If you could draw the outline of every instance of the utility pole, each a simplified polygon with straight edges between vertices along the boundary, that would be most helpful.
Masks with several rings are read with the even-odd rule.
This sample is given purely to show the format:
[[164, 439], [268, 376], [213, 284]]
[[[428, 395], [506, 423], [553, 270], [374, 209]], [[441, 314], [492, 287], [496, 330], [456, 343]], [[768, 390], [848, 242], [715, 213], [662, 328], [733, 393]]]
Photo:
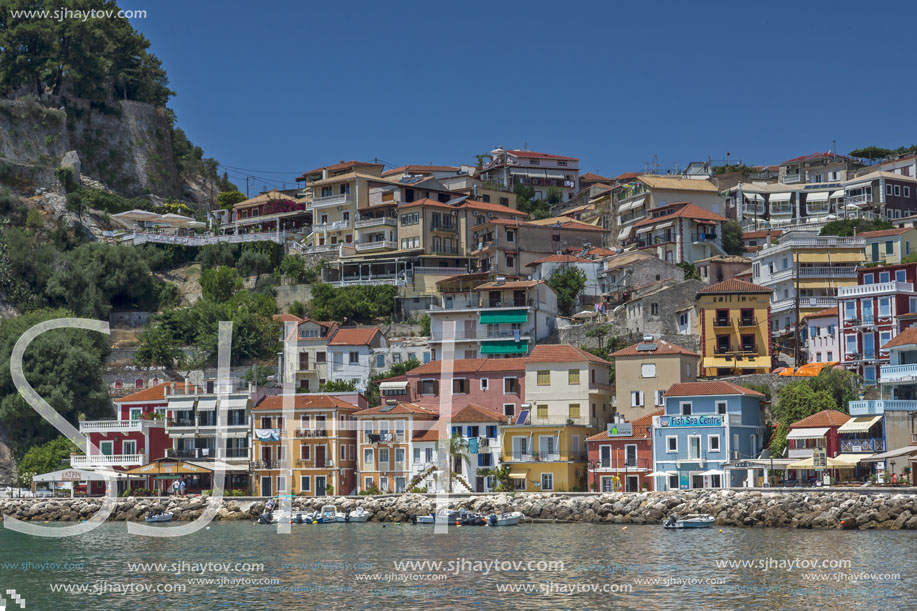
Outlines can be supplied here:
[[799, 294], [799, 286], [798, 282], [799, 276], [799, 256], [791, 247], [791, 251], [794, 261], [794, 281], [795, 303], [795, 316], [794, 333], [795, 337], [794, 346], [794, 369], [799, 366], [799, 360], [800, 330], [799, 325], [800, 321], [799, 310], [800, 303]]

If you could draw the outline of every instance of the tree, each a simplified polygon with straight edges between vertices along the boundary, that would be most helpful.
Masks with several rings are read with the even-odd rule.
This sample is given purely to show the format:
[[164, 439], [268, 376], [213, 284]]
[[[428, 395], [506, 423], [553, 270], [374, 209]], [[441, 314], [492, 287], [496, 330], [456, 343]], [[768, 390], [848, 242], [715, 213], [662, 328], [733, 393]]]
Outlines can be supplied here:
[[61, 435], [47, 442], [39, 445], [34, 445], [26, 451], [18, 465], [19, 481], [20, 486], [27, 487], [32, 484], [32, 476], [60, 470], [72, 453], [76, 453], [80, 450], [74, 443]]
[[223, 191], [217, 194], [217, 199], [218, 207], [225, 210], [231, 210], [235, 204], [239, 203], [246, 200], [245, 195], [236, 190], [234, 191]]
[[581, 269], [573, 265], [565, 264], [556, 270], [547, 281], [548, 286], [557, 294], [558, 309], [560, 314], [566, 316], [572, 315], [579, 295], [586, 285], [586, 275]]
[[207, 269], [202, 271], [200, 278], [200, 283], [202, 290], [202, 295], [204, 298], [217, 303], [222, 303], [228, 301], [237, 293], [242, 290], [243, 284], [235, 269], [228, 267], [221, 266], [214, 269]]
[[300, 301], [296, 300], [291, 303], [288, 308], [288, 313], [289, 313], [300, 318], [306, 318], [308, 314], [308, 309], [306, 304]]
[[743, 233], [741, 227], [738, 222], [731, 220], [725, 223], [723, 229], [723, 248], [727, 255], [733, 255], [744, 256], [745, 252], [745, 245], [743, 241]]
[[894, 228], [890, 222], [882, 220], [847, 219], [828, 222], [824, 225], [820, 231], [820, 235], [825, 236], [852, 236], [867, 231], [874, 231]]
[[271, 271], [273, 267], [270, 257], [264, 253], [245, 250], [240, 256], [235, 268], [243, 275], [248, 276], [255, 275], [257, 280], [260, 275]]
[[549, 206], [552, 206], [562, 202], [563, 200], [563, 194], [560, 188], [553, 186], [547, 187], [545, 201]]
[[138, 347], [134, 357], [134, 362], [141, 367], [157, 366], [170, 367], [175, 367], [182, 362], [183, 354], [179, 343], [169, 330], [158, 324], [154, 323], [144, 328], [138, 339]]
[[835, 409], [847, 413], [849, 402], [858, 400], [860, 385], [860, 379], [854, 372], [840, 368], [832, 367], [824, 367], [816, 377], [806, 380], [806, 382], [814, 391], [819, 392], [823, 391], [832, 396], [835, 402]]
[[307, 276], [305, 262], [303, 257], [291, 254], [284, 256], [278, 268], [278, 272], [289, 281], [296, 284], [304, 282]]
[[309, 317], [318, 320], [333, 320], [348, 324], [357, 323], [371, 323], [379, 318], [392, 316], [395, 306], [395, 298], [398, 293], [398, 288], [392, 285], [370, 286], [364, 285], [336, 287], [323, 283], [312, 284]]
[[476, 162], [476, 168], [481, 169], [485, 164], [485, 160], [487, 160], [487, 164], [493, 160], [493, 156], [489, 153], [480, 154], [474, 155]]
[[421, 328], [421, 336], [431, 336], [431, 320], [428, 314], [424, 313], [418, 316], [418, 321]]
[[447, 443], [447, 454], [449, 462], [448, 468], [449, 474], [449, 493], [453, 493], [453, 481], [456, 476], [454, 472], [454, 466], [457, 459], [462, 460], [467, 456], [468, 442], [460, 433], [454, 433], [449, 439]]
[[240, 251], [238, 245], [226, 243], [219, 243], [210, 245], [203, 246], [198, 253], [196, 260], [201, 264], [202, 269], [214, 268], [221, 266], [231, 267], [235, 266]]
[[786, 447], [786, 438], [791, 424], [823, 410], [837, 409], [838, 407], [833, 396], [828, 392], [823, 390], [817, 391], [813, 390], [810, 384], [805, 381], [789, 383], [777, 392], [778, 401], [774, 407], [774, 413], [780, 425], [771, 440], [770, 447], [776, 456], [782, 455]]
[[354, 392], [357, 390], [356, 385], [352, 380], [334, 380], [332, 381], [327, 381], [323, 384], [320, 384], [320, 392], [334, 393], [335, 392]]
[[700, 280], [701, 278], [699, 273], [695, 266], [691, 263], [687, 261], [683, 261], [676, 264], [684, 270], [684, 280], [692, 280], [690, 279]]
[[496, 492], [513, 492], [515, 488], [514, 482], [510, 475], [511, 469], [510, 464], [504, 463], [500, 468], [495, 467], [484, 469], [479, 471], [483, 477], [494, 477], [498, 483], [494, 490]]
[[259, 364], [255, 364], [243, 374], [242, 378], [246, 383], [250, 383], [256, 386], [264, 386], [268, 381], [269, 377], [275, 373], [275, 370], [271, 367]]
[[856, 149], [850, 152], [849, 156], [862, 159], [866, 159], [873, 161], [889, 157], [893, 151], [889, 149], [873, 146], [869, 146], [862, 148]]

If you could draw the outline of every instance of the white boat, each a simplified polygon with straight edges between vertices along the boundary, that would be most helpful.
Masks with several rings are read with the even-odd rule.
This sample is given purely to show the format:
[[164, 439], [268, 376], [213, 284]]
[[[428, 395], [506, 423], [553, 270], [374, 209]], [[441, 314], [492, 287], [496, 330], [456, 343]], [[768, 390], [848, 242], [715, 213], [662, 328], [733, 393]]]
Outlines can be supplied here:
[[357, 522], [366, 522], [371, 517], [372, 513], [367, 511], [361, 506], [354, 510], [347, 512], [338, 512], [336, 515], [336, 521], [344, 523]]
[[173, 512], [164, 512], [147, 516], [145, 519], [146, 522], [151, 523], [164, 522], [168, 522], [172, 520], [173, 516]]
[[420, 516], [412, 516], [411, 522], [418, 524], [454, 524], [456, 520], [459, 516], [459, 512], [454, 510], [442, 510], [435, 515], [431, 514]]
[[704, 528], [710, 527], [714, 521], [714, 517], [708, 514], [690, 514], [680, 517], [675, 514], [671, 514], [664, 524], [664, 528], [669, 529]]
[[509, 512], [500, 514], [490, 514], [487, 518], [488, 525], [493, 526], [506, 526], [517, 525], [525, 517], [523, 513], [518, 511]]

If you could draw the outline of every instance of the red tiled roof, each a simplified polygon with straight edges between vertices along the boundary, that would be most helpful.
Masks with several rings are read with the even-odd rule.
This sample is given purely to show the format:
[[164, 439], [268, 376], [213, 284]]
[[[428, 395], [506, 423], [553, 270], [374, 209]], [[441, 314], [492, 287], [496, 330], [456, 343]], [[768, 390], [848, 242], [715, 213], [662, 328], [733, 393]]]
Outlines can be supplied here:
[[422, 165], [406, 165], [382, 172], [383, 177], [406, 173], [413, 174], [423, 174], [437, 172], [449, 172], [451, 171], [458, 172], [460, 168], [456, 166]]
[[304, 173], [295, 179], [298, 181], [304, 181], [307, 176], [321, 172], [325, 170], [332, 172], [354, 167], [371, 166], [377, 166], [382, 167], [384, 164], [378, 163], [355, 161], [343, 161], [332, 165], [320, 167]]
[[698, 396], [735, 395], [744, 395], [760, 397], [765, 397], [762, 393], [749, 389], [727, 381], [701, 381], [699, 382], [690, 382], [673, 384], [665, 393], [665, 397]]
[[367, 327], [365, 328], [340, 328], [334, 335], [328, 343], [328, 345], [354, 346], [365, 345], [370, 345], [376, 336], [382, 332], [376, 327]]
[[[154, 386], [141, 390], [115, 400], [116, 403], [129, 402], [152, 401], [166, 401], [166, 389], [170, 387], [171, 382], [164, 382]], [[176, 382], [176, 393], [185, 393], [185, 386], [184, 382]], [[189, 388], [192, 386], [189, 383]]]
[[905, 227], [901, 228], [896, 228], [881, 230], [861, 232], [857, 234], [857, 237], [868, 238], [872, 238], [885, 237], [904, 234], [913, 229], [913, 227]]
[[[691, 356], [700, 357], [700, 355], [683, 347], [668, 342], [664, 340], [657, 340], [655, 341], [638, 343], [615, 352], [609, 355], [609, 357], [649, 356], [681, 354]], [[643, 344], [656, 344], [656, 350], [650, 351], [639, 351], [637, 347]]]
[[797, 428], [824, 427], [841, 426], [850, 419], [850, 416], [836, 410], [823, 410], [819, 412], [790, 425], [790, 429]]
[[405, 208], [417, 206], [426, 206], [430, 207], [443, 208], [451, 210], [455, 210], [456, 208], [447, 204], [426, 198], [399, 204], [398, 208]]
[[779, 237], [783, 234], [781, 230], [760, 230], [756, 231], [746, 232], [742, 234], [743, 240], [748, 239], [752, 239], [768, 237]]
[[499, 284], [495, 281], [482, 284], [471, 290], [475, 291], [486, 290], [514, 289], [531, 288], [539, 284], [543, 284], [543, 281], [527, 280], [519, 280], [515, 281], [507, 281]]
[[664, 415], [664, 410], [661, 409], [652, 413], [642, 417], [632, 422], [634, 435], [629, 437], [624, 437], [620, 436], [612, 437], [608, 435], [607, 429], [595, 435], [586, 438], [586, 441], [619, 440], [623, 441], [639, 439], [640, 440], [644, 439], [649, 429], [652, 425], [652, 417]]
[[362, 416], [379, 415], [397, 415], [412, 414], [416, 416], [437, 417], [437, 412], [413, 403], [398, 403], [390, 409], [388, 405], [382, 405], [360, 411], [353, 415], [358, 417]]
[[611, 180], [616, 182], [620, 181], [629, 180], [637, 178], [640, 174], [636, 172], [627, 172], [619, 174]]
[[412, 437], [412, 442], [429, 442], [438, 441], [440, 438], [440, 428], [432, 427], [428, 429], [423, 429], [415, 428]]
[[827, 317], [830, 316], [838, 317], [838, 307], [826, 309], [805, 315], [803, 319]]
[[560, 160], [569, 160], [578, 161], [578, 158], [556, 155], [524, 150], [506, 150], [506, 153], [522, 158], [534, 158]]
[[588, 256], [612, 256], [616, 254], [616, 251], [605, 248], [596, 247], [589, 250], [584, 253]]
[[604, 177], [594, 173], [588, 172], [581, 175], [580, 178], [581, 181], [591, 182], [595, 182], [608, 183], [616, 179]]
[[273, 315], [272, 319], [276, 321], [287, 322], [301, 322], [304, 320], [292, 314], [286, 313], [281, 314], [277, 314]]
[[632, 226], [636, 227], [651, 225], [659, 223], [675, 218], [685, 218], [705, 220], [720, 222], [725, 222], [729, 219], [691, 203], [674, 203], [656, 209], [654, 212], [670, 210], [676, 210], [668, 214], [660, 215], [645, 219], [638, 222]]
[[[520, 358], [490, 359], [480, 358], [478, 359], [459, 359], [452, 362], [453, 373], [460, 374], [487, 372], [509, 372], [513, 371], [523, 373], [525, 369], [526, 358]], [[444, 361], [438, 360], [426, 363], [405, 373], [407, 375], [440, 375]]]
[[[295, 410], [308, 409], [331, 409], [358, 410], [358, 407], [348, 402], [333, 396], [321, 394], [316, 395], [310, 394], [293, 395], [293, 406]], [[284, 403], [287, 398], [281, 395], [274, 395], [263, 398], [252, 410], [281, 410], [285, 407]]]
[[906, 328], [883, 346], [880, 348], [885, 349], [891, 347], [895, 347], [899, 346], [917, 344], [917, 327], [912, 326]]
[[504, 415], [481, 406], [469, 403], [464, 407], [452, 414], [451, 422], [456, 423], [496, 422], [504, 423], [508, 422], [508, 418]]
[[801, 156], [785, 161], [779, 165], [784, 165], [795, 162], [829, 158], [833, 158], [835, 157], [840, 160], [852, 160], [851, 158], [844, 155], [835, 154], [829, 151], [824, 152], [818, 152]]
[[529, 216], [527, 213], [517, 210], [501, 204], [471, 200], [467, 200], [458, 207], [476, 210], [489, 211], [525, 218]]
[[536, 260], [526, 265], [529, 267], [533, 267], [539, 264], [548, 262], [567, 263], [594, 263], [593, 260], [583, 258], [572, 255], [555, 254]]
[[537, 344], [533, 349], [528, 359], [529, 363], [579, 362], [586, 361], [601, 364], [610, 364], [609, 362], [589, 352], [568, 344]]
[[771, 293], [772, 289], [733, 278], [709, 286], [699, 291], [698, 294], [742, 293]]
[[547, 227], [552, 227], [556, 229], [573, 230], [581, 230], [605, 232], [604, 228], [578, 221], [572, 220], [567, 222], [561, 223], [559, 227], [555, 227], [552, 225], [547, 225]]

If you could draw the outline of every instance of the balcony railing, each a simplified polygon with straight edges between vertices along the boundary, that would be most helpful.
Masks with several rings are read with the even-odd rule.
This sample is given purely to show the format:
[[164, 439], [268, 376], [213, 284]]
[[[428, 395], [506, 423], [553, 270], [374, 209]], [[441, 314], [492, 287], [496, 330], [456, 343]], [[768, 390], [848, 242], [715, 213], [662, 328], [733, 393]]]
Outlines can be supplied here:
[[96, 454], [91, 455], [77, 456], [70, 456], [71, 467], [78, 468], [94, 468], [108, 466], [124, 466], [143, 465], [145, 460], [144, 454], [114, 454], [110, 455]]
[[426, 274], [450, 276], [466, 274], [470, 271], [466, 268], [456, 267], [431, 267], [421, 266], [419, 267], [414, 267], [413, 270], [414, 274]]
[[397, 226], [397, 219], [390, 217], [378, 217], [376, 218], [361, 219], [355, 222], [354, 227], [358, 229], [379, 226]]
[[558, 451], [551, 452], [545, 451], [533, 451], [535, 452], [523, 453], [513, 452], [510, 458], [511, 462], [518, 462], [522, 463], [533, 462], [553, 462], [568, 461], [579, 462], [587, 460], [584, 452], [570, 452], [562, 453]]
[[755, 345], [744, 345], [739, 348], [734, 348], [730, 346], [715, 346], [715, 354], [720, 355], [734, 355], [755, 354], [759, 353]]
[[864, 296], [888, 293], [913, 292], [914, 288], [913, 283], [890, 281], [870, 284], [840, 287], [838, 289], [838, 297], [843, 298]]
[[453, 233], [457, 231], [458, 229], [457, 225], [444, 225], [435, 225], [431, 227], [431, 231], [437, 231], [442, 232]]
[[446, 245], [436, 246], [435, 245], [431, 248], [431, 252], [435, 254], [439, 254], [454, 255], [459, 254], [459, 249], [454, 246], [444, 246]]
[[905, 400], [892, 399], [888, 400], [875, 400], [853, 401], [849, 403], [850, 416], [880, 415], [888, 411], [894, 411], [917, 412], [917, 400]]
[[869, 438], [867, 439], [852, 439], [848, 440], [844, 439], [840, 440], [841, 452], [885, 452], [885, 443], [883, 439]]
[[[454, 340], [466, 340], [513, 339], [517, 330], [507, 329], [501, 329], [491, 330], [485, 326], [473, 329], [456, 328]], [[443, 341], [443, 333], [442, 328], [434, 328], [432, 331], [432, 341]], [[532, 333], [532, 329], [518, 329], [520, 340], [526, 340], [531, 338]]]
[[752, 327], [757, 326], [758, 322], [757, 318], [750, 318], [740, 317], [738, 320], [738, 326], [743, 327]]
[[715, 318], [713, 325], [715, 327], [730, 327], [732, 324], [732, 318]]
[[350, 193], [346, 193], [344, 194], [338, 194], [329, 196], [314, 198], [310, 207], [315, 208], [346, 204], [352, 202], [352, 197]]
[[285, 469], [291, 467], [291, 461], [288, 459], [282, 459], [278, 460], [262, 460], [254, 461], [254, 468], [263, 470], [272, 469]]
[[917, 364], [908, 364], [904, 365], [888, 365], [881, 367], [880, 383], [887, 383], [917, 382]]
[[785, 184], [793, 184], [798, 183], [802, 181], [802, 173], [796, 173], [794, 174], [784, 174], [783, 181], [781, 181]]
[[322, 438], [328, 436], [328, 431], [324, 429], [319, 430], [307, 429], [297, 429], [295, 434], [297, 438]]
[[857, 268], [854, 266], [815, 266], [813, 267], [800, 267], [798, 273], [799, 277], [804, 277], [809, 278], [814, 277], [837, 278], [857, 278]]
[[349, 220], [341, 220], [337, 221], [314, 224], [312, 227], [312, 231], [316, 233], [330, 231], [336, 231], [349, 229], [351, 221]]
[[846, 196], [845, 200], [847, 204], [855, 204], [859, 205], [873, 203], [873, 198], [872, 194], [861, 194], [852, 196], [848, 195]]
[[392, 250], [397, 249], [397, 242], [392, 240], [377, 240], [379, 241], [359, 242], [356, 245], [356, 250], [361, 252], [366, 251], [389, 249]]
[[336, 244], [331, 244], [310, 246], [303, 249], [303, 252], [310, 254], [325, 253], [338, 252], [340, 247], [343, 244], [340, 243]]
[[79, 429], [81, 433], [98, 432], [135, 432], [143, 430], [143, 420], [112, 420], [90, 421], [84, 421], [79, 423]]

